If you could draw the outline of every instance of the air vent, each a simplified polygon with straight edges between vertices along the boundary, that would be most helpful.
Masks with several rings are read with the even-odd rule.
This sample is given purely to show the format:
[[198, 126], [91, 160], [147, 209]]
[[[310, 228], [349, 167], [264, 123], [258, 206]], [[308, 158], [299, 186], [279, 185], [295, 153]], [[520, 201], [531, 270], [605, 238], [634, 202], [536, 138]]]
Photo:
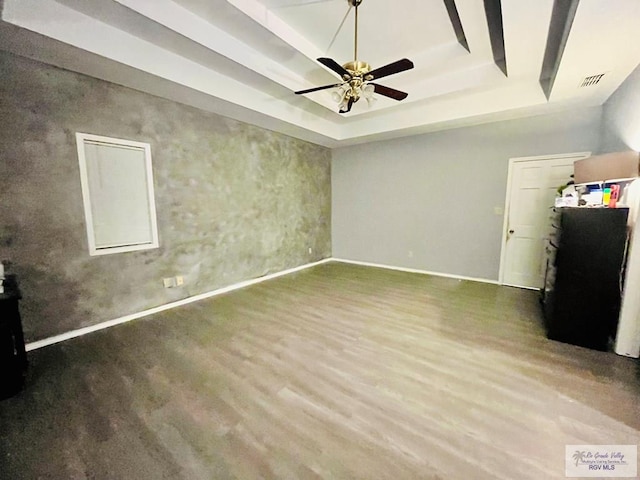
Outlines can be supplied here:
[[599, 74], [590, 76], [584, 78], [580, 85], [581, 89], [583, 87], [588, 87], [593, 86], [599, 83], [602, 78], [605, 74], [603, 73]]

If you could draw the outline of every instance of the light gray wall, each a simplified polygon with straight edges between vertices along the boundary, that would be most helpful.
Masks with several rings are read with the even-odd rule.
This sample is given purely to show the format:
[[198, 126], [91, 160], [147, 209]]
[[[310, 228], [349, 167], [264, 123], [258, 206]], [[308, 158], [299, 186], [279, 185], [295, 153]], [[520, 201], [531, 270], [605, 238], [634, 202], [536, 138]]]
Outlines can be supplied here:
[[332, 151], [332, 229], [334, 257], [493, 280], [498, 280], [503, 216], [495, 213], [494, 208], [504, 206], [509, 158], [586, 151], [600, 152], [602, 107], [594, 107], [555, 114], [501, 122], [337, 149]]
[[[604, 105], [603, 126], [603, 151], [608, 152], [627, 150], [640, 150], [640, 67], [639, 65]], [[625, 291], [618, 328], [615, 351], [620, 354], [636, 357], [640, 356], [640, 299], [638, 292], [640, 285], [640, 236], [638, 232], [640, 221], [640, 217], [637, 221], [628, 256], [627, 275], [625, 281]]]
[[603, 111], [603, 142], [602, 149], [604, 153], [631, 150], [640, 151], [640, 66], [638, 66], [606, 102]]
[[[9, 270], [18, 273], [24, 297], [21, 306], [26, 337], [30, 341], [118, 317], [244, 280], [331, 256], [330, 219], [330, 153], [328, 149], [119, 86], [10, 55], [0, 55], [0, 259], [12, 261]], [[94, 257], [88, 256], [75, 137], [76, 131], [151, 143], [160, 241], [160, 249]], [[163, 289], [162, 277], [185, 275], [186, 284], [182, 288]]]

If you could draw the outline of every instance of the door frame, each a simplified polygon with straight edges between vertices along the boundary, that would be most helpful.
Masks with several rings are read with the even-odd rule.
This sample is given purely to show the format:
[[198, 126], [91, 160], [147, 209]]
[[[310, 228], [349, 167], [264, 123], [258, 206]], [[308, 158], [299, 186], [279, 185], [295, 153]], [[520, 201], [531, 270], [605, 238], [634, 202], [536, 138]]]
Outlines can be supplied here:
[[573, 158], [574, 162], [581, 159], [587, 158], [592, 155], [589, 150], [584, 152], [574, 152], [563, 154], [546, 155], [522, 157], [514, 157], [509, 159], [505, 201], [504, 206], [502, 235], [499, 274], [499, 284], [504, 286], [504, 274], [506, 255], [506, 250], [508, 223], [511, 204], [511, 195], [514, 165], [521, 162], [554, 160], [566, 158]]

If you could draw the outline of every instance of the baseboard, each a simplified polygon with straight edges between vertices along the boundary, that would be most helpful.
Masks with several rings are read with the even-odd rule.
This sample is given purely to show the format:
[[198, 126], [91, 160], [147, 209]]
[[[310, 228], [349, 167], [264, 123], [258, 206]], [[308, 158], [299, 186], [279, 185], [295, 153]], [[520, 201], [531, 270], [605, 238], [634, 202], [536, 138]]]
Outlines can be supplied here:
[[306, 264], [296, 267], [234, 284], [201, 294], [200, 294], [135, 313], [86, 327], [74, 330], [40, 340], [28, 343], [26, 346], [26, 351], [31, 351], [107, 328], [121, 324], [140, 318], [191, 303], [240, 289], [303, 270], [326, 263], [331, 262], [333, 258], [327, 258], [316, 262]]
[[504, 286], [516, 288], [529, 290], [534, 291], [540, 291], [540, 288], [525, 286], [503, 283]]
[[330, 260], [337, 262], [357, 265], [373, 267], [387, 269], [397, 271], [435, 276], [470, 281], [499, 285], [499, 281], [481, 278], [463, 276], [423, 270], [375, 263], [351, 260], [332, 257]]
[[167, 310], [240, 289], [326, 263], [335, 262], [380, 268], [411, 273], [415, 273], [491, 284], [500, 284], [493, 280], [455, 275], [410, 268], [330, 257], [322, 260], [241, 282], [183, 299], [117, 318], [36, 341], [26, 344], [26, 350], [31, 351], [94, 332]]

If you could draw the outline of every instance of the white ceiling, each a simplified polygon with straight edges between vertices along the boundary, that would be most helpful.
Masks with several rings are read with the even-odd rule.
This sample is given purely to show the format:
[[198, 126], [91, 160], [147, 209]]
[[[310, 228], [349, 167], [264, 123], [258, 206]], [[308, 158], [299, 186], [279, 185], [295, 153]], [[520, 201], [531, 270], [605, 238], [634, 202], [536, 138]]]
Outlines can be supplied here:
[[[405, 57], [414, 61], [415, 69], [382, 79], [378, 83], [410, 93], [402, 103], [381, 96], [370, 109], [365, 101], [358, 102], [348, 115], [339, 114], [328, 90], [297, 97], [293, 91], [339, 82], [338, 78], [314, 60], [328, 55], [341, 64], [353, 60], [353, 9], [339, 32], [339, 26], [349, 8], [347, 0], [3, 0], [0, 46], [5, 50], [215, 112], [330, 147], [561, 110], [569, 107], [601, 105], [640, 62], [640, 43], [635, 38], [640, 20], [640, 0], [580, 0], [549, 101], [545, 96], [539, 81], [554, 0], [501, 0], [508, 78], [495, 64], [482, 0], [455, 0], [470, 52], [458, 43], [443, 0], [364, 0], [359, 10], [359, 58], [375, 68]], [[599, 73], [607, 73], [596, 86], [580, 88], [582, 78]]]

